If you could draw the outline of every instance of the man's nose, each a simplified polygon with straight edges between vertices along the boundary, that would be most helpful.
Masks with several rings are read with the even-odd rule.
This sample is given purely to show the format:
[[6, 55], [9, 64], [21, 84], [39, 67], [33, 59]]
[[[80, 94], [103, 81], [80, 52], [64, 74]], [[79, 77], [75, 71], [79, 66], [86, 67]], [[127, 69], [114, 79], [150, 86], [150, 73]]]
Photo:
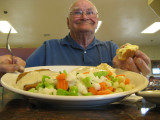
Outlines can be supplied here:
[[87, 14], [84, 12], [83, 12], [81, 16], [81, 17], [86, 18], [88, 18]]

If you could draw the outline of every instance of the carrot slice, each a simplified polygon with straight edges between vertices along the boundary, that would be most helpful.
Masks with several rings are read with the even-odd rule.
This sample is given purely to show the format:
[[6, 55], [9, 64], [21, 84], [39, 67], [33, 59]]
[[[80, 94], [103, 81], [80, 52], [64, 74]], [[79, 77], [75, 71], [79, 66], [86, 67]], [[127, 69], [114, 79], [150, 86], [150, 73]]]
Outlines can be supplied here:
[[94, 95], [96, 95], [97, 91], [94, 87], [89, 87], [88, 91], [92, 93]]
[[108, 76], [112, 75], [112, 72], [109, 72]]
[[65, 80], [58, 80], [57, 83], [57, 89], [61, 88], [62, 89], [67, 90], [68, 88], [68, 82]]
[[106, 87], [107, 83], [103, 82], [102, 82], [100, 83], [99, 83], [101, 87], [100, 91], [101, 90], [106, 90], [107, 89], [107, 85]]
[[106, 82], [105, 82], [98, 83], [102, 86], [106, 86], [108, 84]]
[[110, 76], [114, 73], [110, 72], [109, 73], [106, 77], [108, 80], [111, 80], [109, 76]]
[[67, 74], [63, 73], [61, 74], [56, 77], [57, 79], [57, 89], [61, 88], [62, 89], [67, 90], [68, 88], [68, 81], [66, 81], [66, 75]]
[[125, 78], [125, 75], [123, 74], [119, 75], [116, 75], [116, 77], [120, 76], [124, 76]]
[[107, 74], [106, 78], [109, 80], [111, 80], [109, 76]]
[[114, 90], [112, 86], [108, 87], [109, 90], [112, 91]]
[[125, 84], [129, 84], [130, 83], [130, 79], [126, 78], [125, 80]]
[[104, 91], [97, 91], [97, 95], [104, 95], [111, 94], [111, 91], [110, 90], [106, 90]]
[[89, 74], [89, 72], [85, 72], [82, 74]]
[[59, 80], [64, 80], [66, 78], [66, 74], [64, 73], [61, 74], [56, 77], [58, 81]]

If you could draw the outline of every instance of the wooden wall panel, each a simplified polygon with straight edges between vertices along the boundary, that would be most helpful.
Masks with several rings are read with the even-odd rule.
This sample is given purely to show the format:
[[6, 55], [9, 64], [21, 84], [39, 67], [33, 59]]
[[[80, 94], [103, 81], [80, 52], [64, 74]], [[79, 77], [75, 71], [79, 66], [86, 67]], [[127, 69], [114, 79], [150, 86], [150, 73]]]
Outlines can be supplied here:
[[[15, 57], [16, 56], [20, 57], [24, 60], [26, 60], [32, 53], [36, 48], [12, 48], [12, 51]], [[3, 55], [9, 54], [9, 53], [6, 48], [0, 48], [0, 56]]]

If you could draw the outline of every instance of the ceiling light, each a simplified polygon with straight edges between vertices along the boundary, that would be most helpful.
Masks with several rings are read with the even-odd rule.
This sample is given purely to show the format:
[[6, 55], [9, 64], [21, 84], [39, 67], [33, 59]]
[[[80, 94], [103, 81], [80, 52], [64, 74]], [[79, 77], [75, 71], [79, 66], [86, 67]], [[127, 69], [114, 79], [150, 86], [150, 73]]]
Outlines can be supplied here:
[[10, 26], [12, 25], [7, 21], [0, 21], [0, 31], [3, 33], [9, 33], [10, 28], [12, 28], [11, 31], [11, 33], [17, 33], [17, 31], [12, 27], [14, 26]]
[[160, 22], [156, 22], [154, 23], [150, 26], [141, 32], [142, 33], [154, 33], [158, 31], [159, 29], [160, 31]]
[[100, 27], [102, 23], [102, 21], [98, 21], [98, 24], [96, 29], [95, 30], [95, 34], [97, 32]]

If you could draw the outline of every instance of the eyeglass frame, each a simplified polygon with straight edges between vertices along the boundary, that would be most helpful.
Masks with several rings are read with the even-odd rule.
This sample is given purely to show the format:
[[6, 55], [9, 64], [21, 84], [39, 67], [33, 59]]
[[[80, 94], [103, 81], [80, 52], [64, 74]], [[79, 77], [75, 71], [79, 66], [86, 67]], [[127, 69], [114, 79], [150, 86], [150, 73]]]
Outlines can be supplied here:
[[[71, 12], [70, 11], [70, 15], [72, 15], [74, 17], [81, 17], [84, 13], [87, 17], [92, 17], [90, 16], [88, 16], [90, 15], [86, 13], [88, 12], [93, 12], [93, 14], [91, 14], [96, 16], [92, 16], [93, 17], [98, 17], [98, 12], [95, 12], [90, 10], [86, 11], [80, 10], [76, 10]], [[81, 12], [81, 13], [76, 15], [76, 14], [73, 13], [75, 12]]]

